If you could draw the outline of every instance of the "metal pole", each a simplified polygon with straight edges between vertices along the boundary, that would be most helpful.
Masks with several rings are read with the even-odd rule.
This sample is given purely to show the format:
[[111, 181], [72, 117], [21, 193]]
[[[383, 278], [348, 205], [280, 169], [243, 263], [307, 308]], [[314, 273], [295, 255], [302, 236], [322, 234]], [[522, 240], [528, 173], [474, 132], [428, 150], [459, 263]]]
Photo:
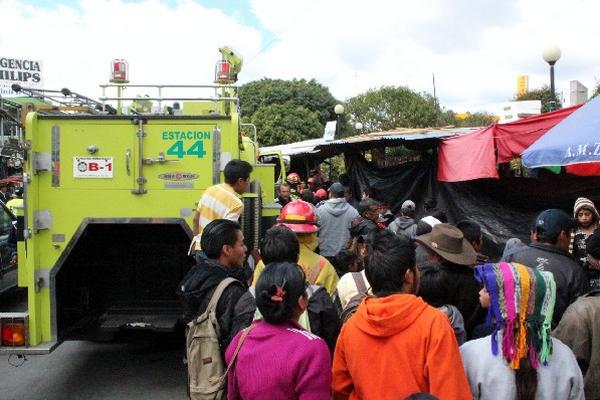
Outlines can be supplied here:
[[554, 66], [555, 62], [551, 62], [550, 64], [549, 62], [550, 68], [550, 84], [551, 100], [552, 100], [549, 111], [553, 111], [556, 107], [556, 95], [555, 91], [554, 70]]
[[550, 94], [552, 95], [552, 99], [555, 100], [556, 100], [556, 92], [554, 89], [554, 63], [550, 63]]
[[337, 116], [336, 128], [335, 135], [336, 139], [340, 138], [339, 137], [340, 129], [341, 118], [341, 114], [336, 114]]

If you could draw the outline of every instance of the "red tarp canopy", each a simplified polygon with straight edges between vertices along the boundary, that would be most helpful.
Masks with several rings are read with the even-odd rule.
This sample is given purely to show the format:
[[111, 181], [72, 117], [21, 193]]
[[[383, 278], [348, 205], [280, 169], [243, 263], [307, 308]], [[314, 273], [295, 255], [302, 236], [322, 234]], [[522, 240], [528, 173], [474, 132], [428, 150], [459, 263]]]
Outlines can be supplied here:
[[[505, 124], [496, 124], [468, 134], [442, 140], [438, 153], [438, 161], [437, 180], [448, 182], [455, 182], [486, 178], [499, 178], [496, 164], [508, 162], [512, 159], [520, 156], [522, 152], [553, 127], [580, 107], [580, 104], [578, 105]], [[586, 173], [576, 173], [581, 176]]]

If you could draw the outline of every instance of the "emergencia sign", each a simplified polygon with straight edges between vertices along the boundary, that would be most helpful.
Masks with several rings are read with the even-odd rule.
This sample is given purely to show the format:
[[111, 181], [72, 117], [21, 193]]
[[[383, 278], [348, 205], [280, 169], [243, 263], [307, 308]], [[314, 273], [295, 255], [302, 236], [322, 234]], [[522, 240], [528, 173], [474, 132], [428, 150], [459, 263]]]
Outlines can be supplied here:
[[11, 86], [16, 83], [25, 88], [39, 89], [43, 89], [43, 73], [42, 62], [38, 60], [15, 58], [0, 56], [0, 95], [6, 97], [20, 95], [12, 91]]

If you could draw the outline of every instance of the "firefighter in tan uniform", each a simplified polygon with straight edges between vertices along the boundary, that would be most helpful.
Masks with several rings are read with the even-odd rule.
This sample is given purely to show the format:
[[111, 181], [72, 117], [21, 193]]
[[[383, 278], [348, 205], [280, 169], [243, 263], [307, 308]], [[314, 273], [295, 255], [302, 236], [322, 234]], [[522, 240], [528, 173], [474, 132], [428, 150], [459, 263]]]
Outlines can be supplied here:
[[[298, 263], [303, 269], [309, 283], [324, 287], [330, 295], [334, 292], [338, 282], [338, 276], [332, 264], [324, 257], [314, 252], [318, 245], [317, 236], [318, 229], [316, 216], [311, 205], [301, 200], [296, 200], [287, 204], [282, 210], [281, 215], [278, 219], [278, 225], [283, 225], [287, 227], [297, 235], [300, 245], [300, 251]], [[255, 283], [265, 267], [262, 261], [257, 264], [254, 274], [254, 281]]]

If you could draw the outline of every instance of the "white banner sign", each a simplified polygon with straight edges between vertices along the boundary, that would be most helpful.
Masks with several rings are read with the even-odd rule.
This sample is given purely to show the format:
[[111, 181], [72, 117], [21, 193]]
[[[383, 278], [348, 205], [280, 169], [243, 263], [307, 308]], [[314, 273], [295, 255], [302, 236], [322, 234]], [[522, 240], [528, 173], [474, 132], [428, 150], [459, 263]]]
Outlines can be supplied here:
[[12, 91], [11, 86], [16, 83], [20, 85], [24, 88], [43, 89], [43, 75], [42, 62], [38, 60], [23, 59], [0, 56], [0, 95], [4, 97], [19, 96], [23, 95]]

